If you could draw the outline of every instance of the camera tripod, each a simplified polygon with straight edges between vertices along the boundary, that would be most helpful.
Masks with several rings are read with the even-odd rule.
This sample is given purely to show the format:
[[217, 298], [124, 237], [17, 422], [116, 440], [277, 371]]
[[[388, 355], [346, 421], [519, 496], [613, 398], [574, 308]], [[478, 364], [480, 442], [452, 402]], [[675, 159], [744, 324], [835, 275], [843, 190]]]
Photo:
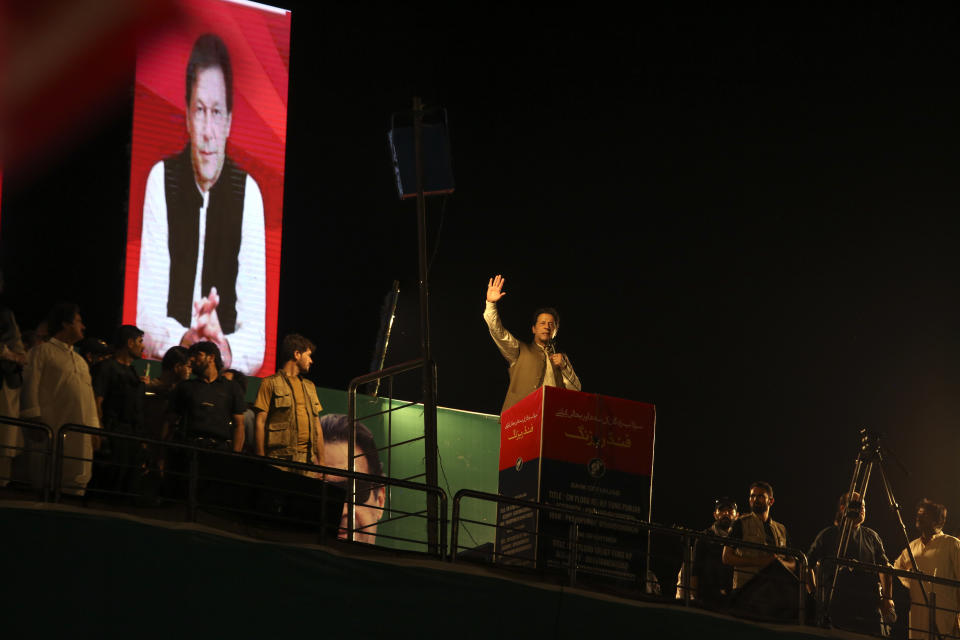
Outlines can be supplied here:
[[[912, 570], [916, 573], [920, 572], [910, 545], [910, 539], [902, 517], [901, 509], [896, 499], [884, 469], [883, 451], [894, 455], [890, 450], [883, 447], [879, 435], [864, 428], [859, 431], [860, 447], [854, 466], [854, 472], [846, 496], [846, 502], [842, 520], [839, 524], [840, 532], [836, 554], [836, 558], [845, 558], [858, 519], [864, 504], [872, 472], [875, 466], [879, 469], [883, 487], [889, 507], [895, 512], [903, 535]], [[829, 586], [824, 596], [821, 618], [821, 623], [828, 617], [840, 569], [840, 564], [835, 562], [830, 577]], [[929, 608], [930, 600], [922, 581], [917, 581], [925, 605]], [[931, 616], [931, 637], [943, 639], [936, 627], [935, 616]]]

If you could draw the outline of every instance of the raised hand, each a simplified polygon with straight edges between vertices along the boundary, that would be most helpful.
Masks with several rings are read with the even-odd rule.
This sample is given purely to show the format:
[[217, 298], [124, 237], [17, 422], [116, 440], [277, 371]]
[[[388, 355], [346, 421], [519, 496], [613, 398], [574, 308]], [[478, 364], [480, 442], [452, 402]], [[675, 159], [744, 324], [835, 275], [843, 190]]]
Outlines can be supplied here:
[[486, 296], [486, 300], [489, 302], [495, 303], [507, 294], [501, 290], [505, 283], [505, 279], [499, 274], [490, 279], [489, 278]]

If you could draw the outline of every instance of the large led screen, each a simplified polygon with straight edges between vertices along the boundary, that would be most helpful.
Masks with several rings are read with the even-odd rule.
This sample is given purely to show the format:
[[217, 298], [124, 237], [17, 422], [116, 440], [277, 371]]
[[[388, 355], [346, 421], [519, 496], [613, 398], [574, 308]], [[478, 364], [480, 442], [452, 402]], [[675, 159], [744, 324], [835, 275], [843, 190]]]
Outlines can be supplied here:
[[176, 25], [138, 44], [131, 158], [130, 193], [123, 318], [145, 331], [145, 355], [158, 360], [172, 346], [208, 340], [220, 346], [225, 365], [260, 377], [274, 371], [280, 259], [291, 14], [287, 11], [249, 2], [221, 0], [183, 0]]

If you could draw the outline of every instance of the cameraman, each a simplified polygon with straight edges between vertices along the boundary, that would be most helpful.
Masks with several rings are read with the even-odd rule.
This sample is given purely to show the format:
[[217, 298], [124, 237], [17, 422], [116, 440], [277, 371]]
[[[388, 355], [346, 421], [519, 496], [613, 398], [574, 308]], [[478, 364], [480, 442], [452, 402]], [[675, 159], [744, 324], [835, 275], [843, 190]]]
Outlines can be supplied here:
[[850, 529], [849, 541], [843, 558], [871, 565], [890, 566], [882, 541], [875, 531], [862, 525], [865, 519], [866, 508], [865, 502], [858, 493], [840, 495], [833, 526], [827, 527], [817, 535], [807, 554], [811, 569], [820, 564], [820, 579], [824, 581], [825, 593], [829, 592], [834, 567], [839, 567], [828, 615], [833, 627], [876, 635], [885, 635], [881, 617], [892, 623], [894, 615], [894, 606], [891, 574], [878, 574], [834, 563], [830, 560], [837, 557], [841, 531], [845, 520], [849, 521]]

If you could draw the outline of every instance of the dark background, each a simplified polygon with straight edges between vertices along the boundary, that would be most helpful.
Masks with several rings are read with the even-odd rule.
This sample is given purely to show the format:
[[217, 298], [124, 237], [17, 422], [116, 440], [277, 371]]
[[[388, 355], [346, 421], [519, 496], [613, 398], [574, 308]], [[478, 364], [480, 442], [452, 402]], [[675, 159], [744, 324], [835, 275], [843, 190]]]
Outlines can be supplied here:
[[[497, 272], [508, 277], [501, 313], [508, 328], [526, 339], [534, 307], [549, 304], [561, 310], [560, 348], [569, 354], [586, 391], [652, 402], [658, 409], [654, 520], [700, 528], [709, 525], [713, 497], [730, 494], [745, 508], [748, 483], [765, 478], [777, 489], [773, 516], [786, 524], [802, 548], [832, 519], [835, 500], [850, 480], [860, 426], [878, 430], [912, 475], [889, 463], [886, 469], [912, 529], [912, 507], [925, 495], [960, 511], [958, 460], [960, 401], [956, 150], [960, 148], [957, 15], [915, 15], [904, 9], [648, 9], [507, 9], [476, 2], [415, 10], [289, 0], [293, 23], [279, 330], [308, 334], [319, 346], [311, 376], [319, 385], [344, 389], [351, 378], [369, 370], [384, 296], [395, 278], [402, 291], [388, 364], [417, 356], [419, 350], [415, 204], [396, 198], [386, 142], [390, 113], [408, 109], [414, 94], [449, 111], [456, 194], [429, 202], [433, 344], [442, 406], [498, 413], [507, 384], [506, 368], [481, 319], [486, 281]], [[90, 334], [107, 337], [120, 321], [133, 79], [128, 83], [41, 164], [6, 169], [0, 242], [8, 282], [7, 299], [24, 327], [32, 327], [57, 298], [80, 302]], [[876, 479], [868, 496], [868, 522], [880, 531], [893, 555], [904, 546]], [[402, 392], [418, 398], [416, 377]]]

